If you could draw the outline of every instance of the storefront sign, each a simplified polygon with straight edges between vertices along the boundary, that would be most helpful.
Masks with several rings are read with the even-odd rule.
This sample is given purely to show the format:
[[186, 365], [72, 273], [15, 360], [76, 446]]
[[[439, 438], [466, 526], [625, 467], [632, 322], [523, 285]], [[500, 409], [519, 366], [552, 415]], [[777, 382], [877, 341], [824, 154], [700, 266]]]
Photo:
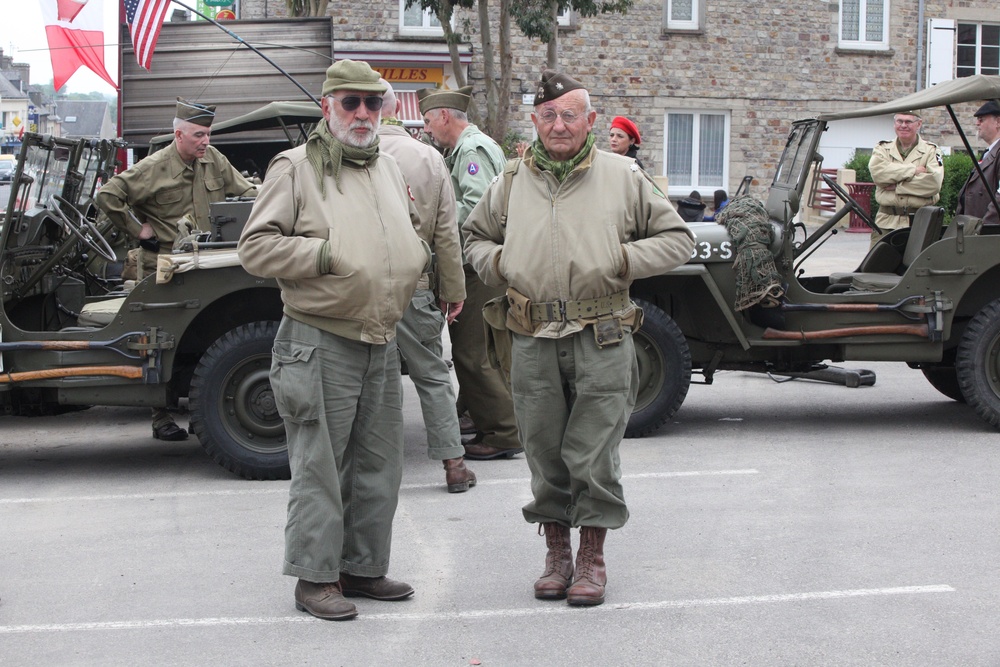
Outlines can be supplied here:
[[441, 68], [421, 67], [385, 67], [375, 66], [374, 68], [379, 72], [382, 77], [391, 83], [418, 83], [439, 84], [443, 82], [443, 71]]

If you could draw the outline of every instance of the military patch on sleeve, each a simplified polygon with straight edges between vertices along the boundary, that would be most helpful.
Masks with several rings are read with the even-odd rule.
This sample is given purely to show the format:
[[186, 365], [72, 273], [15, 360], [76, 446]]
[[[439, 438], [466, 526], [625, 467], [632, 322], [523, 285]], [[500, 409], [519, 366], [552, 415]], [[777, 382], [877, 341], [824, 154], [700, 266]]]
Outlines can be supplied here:
[[940, 152], [936, 152], [936, 159], [939, 166], [943, 166], [943, 158], [941, 153]]
[[470, 162], [467, 168], [468, 175], [476, 175], [480, 171], [480, 167], [475, 162]]
[[667, 197], [662, 191], [656, 184], [655, 181], [652, 185], [653, 193], [661, 198], [666, 199]]

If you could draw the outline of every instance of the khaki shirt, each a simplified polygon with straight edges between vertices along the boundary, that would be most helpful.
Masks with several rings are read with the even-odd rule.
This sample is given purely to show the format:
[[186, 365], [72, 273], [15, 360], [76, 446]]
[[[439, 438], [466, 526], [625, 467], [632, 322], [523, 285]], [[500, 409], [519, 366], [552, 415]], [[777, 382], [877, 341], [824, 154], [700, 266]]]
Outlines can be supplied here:
[[463, 302], [466, 297], [465, 280], [456, 214], [456, 201], [447, 165], [437, 150], [411, 137], [403, 126], [384, 124], [379, 127], [380, 151], [393, 156], [403, 174], [414, 202], [419, 220], [416, 233], [429, 245], [436, 256], [437, 291], [440, 299], [450, 303]]
[[[936, 145], [918, 138], [918, 142], [903, 159], [896, 140], [880, 142], [873, 150], [869, 165], [872, 180], [876, 185], [875, 198], [880, 207], [876, 220], [876, 225], [885, 229], [909, 227], [909, 216], [922, 206], [934, 204], [938, 201], [944, 175], [943, 160]], [[915, 170], [920, 165], [928, 170], [918, 175]], [[895, 185], [892, 191], [885, 188]], [[896, 212], [885, 210], [892, 207]]]
[[[492, 184], [465, 224], [465, 254], [485, 284], [510, 286], [535, 303], [582, 300], [609, 296], [627, 289], [635, 279], [664, 274], [689, 260], [694, 244], [694, 236], [661, 190], [633, 159], [594, 149], [561, 184], [550, 172], [537, 169], [529, 151], [512, 180], [506, 226], [501, 224], [504, 199], [504, 177]], [[536, 337], [559, 338], [578, 332], [585, 326], [578, 321], [545, 323], [530, 333]], [[625, 317], [635, 309], [631, 306], [615, 314]], [[508, 328], [520, 330], [508, 316]]]
[[177, 222], [186, 214], [201, 231], [210, 231], [209, 203], [222, 201], [231, 196], [253, 197], [257, 193], [255, 186], [242, 176], [216, 148], [209, 146], [205, 156], [187, 165], [179, 155], [172, 142], [169, 146], [141, 160], [131, 168], [109, 180], [97, 193], [96, 204], [116, 226], [133, 236], [137, 236], [140, 230], [125, 212], [131, 209], [141, 223], [149, 223], [163, 247], [170, 248], [177, 235]]
[[245, 269], [253, 275], [277, 278], [287, 316], [339, 336], [372, 344], [386, 344], [395, 338], [395, 327], [411, 299], [419, 279], [430, 262], [430, 250], [415, 232], [416, 215], [402, 176], [393, 158], [385, 154], [360, 166], [344, 160], [340, 172], [340, 189], [329, 171], [324, 175], [323, 189], [303, 145], [279, 154], [271, 163], [238, 245], [238, 255]]
[[444, 156], [450, 170], [453, 184], [457, 199], [457, 212], [459, 227], [464, 226], [466, 219], [482, 197], [487, 188], [496, 176], [502, 172], [506, 162], [506, 158], [498, 144], [474, 125], [469, 125], [461, 133], [454, 149]]

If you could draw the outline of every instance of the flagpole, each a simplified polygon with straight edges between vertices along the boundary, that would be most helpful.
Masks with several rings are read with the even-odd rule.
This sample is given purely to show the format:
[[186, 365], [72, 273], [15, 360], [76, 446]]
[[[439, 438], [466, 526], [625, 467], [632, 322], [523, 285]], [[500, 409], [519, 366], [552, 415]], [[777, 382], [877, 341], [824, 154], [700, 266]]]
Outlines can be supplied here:
[[241, 37], [210, 17], [187, 5], [177, 0], [171, 0], [172, 3], [190, 11], [211, 23], [226, 33], [241, 44], [247, 47], [266, 61], [292, 82], [297, 87], [304, 93], [318, 106], [322, 106], [319, 100], [309, 91], [305, 88], [293, 77], [270, 58], [255, 47], [247, 42]]

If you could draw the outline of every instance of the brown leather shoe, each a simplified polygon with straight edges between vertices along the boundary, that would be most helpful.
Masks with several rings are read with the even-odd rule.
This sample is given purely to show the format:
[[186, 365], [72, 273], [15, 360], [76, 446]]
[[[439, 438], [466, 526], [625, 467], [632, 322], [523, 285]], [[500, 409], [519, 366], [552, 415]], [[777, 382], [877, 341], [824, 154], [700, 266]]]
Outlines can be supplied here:
[[553, 522], [540, 524], [539, 529], [540, 535], [543, 529], [548, 550], [545, 561], [545, 569], [542, 575], [534, 584], [534, 592], [535, 598], [540, 599], [559, 600], [567, 597], [567, 589], [572, 580], [574, 569], [570, 537], [570, 528], [561, 524]]
[[449, 493], [455, 493], [464, 492], [476, 485], [477, 479], [475, 474], [465, 466], [463, 457], [459, 457], [443, 461], [446, 477], [447, 489]]
[[471, 418], [467, 413], [459, 414], [460, 433], [463, 435], [471, 435], [477, 433], [477, 429], [475, 424]]
[[475, 439], [464, 444], [465, 452], [465, 458], [472, 460], [490, 460], [503, 458], [508, 459], [522, 452], [523, 448], [499, 448], [484, 444], [480, 439]]
[[348, 620], [357, 616], [358, 612], [356, 606], [344, 598], [340, 582], [314, 583], [299, 579], [295, 589], [295, 605], [297, 610], [305, 611], [318, 618], [326, 620]]
[[577, 606], [593, 606], [602, 604], [605, 598], [606, 572], [603, 550], [607, 529], [603, 528], [585, 526], [580, 528], [580, 546], [577, 554], [575, 579], [573, 583], [567, 590], [567, 604]]
[[341, 572], [340, 581], [344, 597], [356, 597], [361, 596], [384, 601], [394, 601], [404, 599], [414, 595], [414, 589], [408, 584], [390, 579], [384, 576], [378, 577], [365, 577], [352, 575]]

